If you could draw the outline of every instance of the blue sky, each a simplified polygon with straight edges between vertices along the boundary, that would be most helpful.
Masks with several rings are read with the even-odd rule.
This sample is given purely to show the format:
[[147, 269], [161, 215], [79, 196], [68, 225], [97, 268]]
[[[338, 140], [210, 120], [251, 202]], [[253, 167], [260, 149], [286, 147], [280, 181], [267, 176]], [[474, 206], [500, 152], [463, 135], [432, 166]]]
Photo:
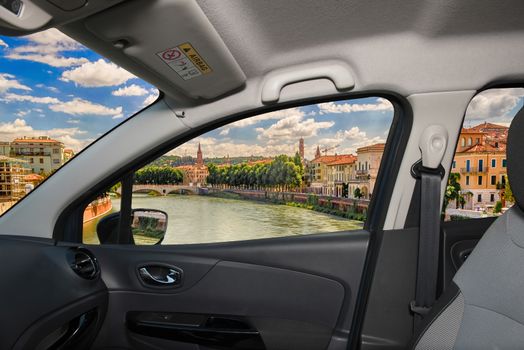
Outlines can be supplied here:
[[20, 38], [0, 37], [0, 141], [10, 141], [16, 137], [25, 136], [48, 135], [64, 142], [66, 146], [78, 151], [108, 130], [156, 99], [158, 92], [155, 88], [106, 60], [97, 54], [55, 30], [50, 30]]
[[[0, 37], [0, 141], [10, 141], [16, 137], [47, 135], [62, 141], [70, 148], [79, 151], [102, 134], [156, 99], [158, 90], [54, 29], [47, 31], [19, 38]], [[339, 101], [288, 109], [270, 113], [240, 121], [210, 132], [174, 150], [171, 154], [195, 156], [198, 141], [202, 144], [204, 156], [214, 157], [233, 156], [274, 156], [280, 154], [293, 154], [298, 148], [298, 139], [303, 136], [306, 146], [306, 158], [313, 158], [316, 147], [335, 147], [330, 153], [355, 153], [357, 148], [375, 143], [385, 142], [393, 116], [392, 104], [381, 98], [364, 98], [348, 101]], [[473, 99], [466, 114], [466, 127], [485, 121], [508, 124], [523, 102], [524, 89], [501, 89], [484, 91]]]

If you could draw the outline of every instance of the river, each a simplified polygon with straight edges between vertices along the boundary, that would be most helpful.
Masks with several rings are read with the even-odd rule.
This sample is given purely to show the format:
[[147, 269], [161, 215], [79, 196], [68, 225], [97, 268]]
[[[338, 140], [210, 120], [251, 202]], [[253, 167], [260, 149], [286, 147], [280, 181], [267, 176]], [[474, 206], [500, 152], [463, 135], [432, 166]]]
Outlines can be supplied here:
[[[168, 214], [168, 227], [163, 244], [177, 244], [200, 243], [233, 241], [309, 234], [353, 230], [362, 228], [362, 222], [340, 218], [306, 209], [282, 205], [235, 199], [227, 199], [204, 196], [188, 195], [151, 196], [136, 194], [133, 198], [133, 208], [161, 209]], [[99, 243], [96, 234], [97, 218], [84, 225], [84, 243]], [[113, 212], [119, 210], [119, 199], [113, 199]]]

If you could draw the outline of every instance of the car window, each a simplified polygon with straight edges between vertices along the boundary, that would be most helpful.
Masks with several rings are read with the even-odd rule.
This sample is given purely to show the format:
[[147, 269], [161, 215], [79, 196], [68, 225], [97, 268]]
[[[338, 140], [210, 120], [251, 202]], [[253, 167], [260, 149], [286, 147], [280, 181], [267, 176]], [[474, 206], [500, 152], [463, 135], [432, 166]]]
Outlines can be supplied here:
[[509, 126], [516, 113], [523, 107], [524, 88], [508, 88], [504, 89], [492, 89], [481, 92], [473, 98], [467, 110], [463, 126], [460, 133], [451, 169], [444, 201], [444, 212], [445, 220], [458, 220], [500, 215], [515, 203], [507, 176], [506, 146]]
[[[387, 137], [393, 118], [393, 105], [385, 98], [366, 98], [314, 104], [267, 113], [231, 123], [202, 135], [172, 150], [136, 172], [134, 178], [132, 209], [157, 209], [168, 214], [167, 232], [162, 244], [182, 244], [232, 241], [362, 229], [373, 193]], [[96, 230], [99, 218], [84, 225], [84, 243], [98, 243]], [[120, 187], [113, 187], [109, 194], [113, 204], [113, 212], [118, 211]]]
[[45, 31], [20, 38], [0, 36], [0, 214], [2, 214], [80, 151], [114, 126], [156, 100], [158, 93], [157, 89], [107, 60], [55, 29]]

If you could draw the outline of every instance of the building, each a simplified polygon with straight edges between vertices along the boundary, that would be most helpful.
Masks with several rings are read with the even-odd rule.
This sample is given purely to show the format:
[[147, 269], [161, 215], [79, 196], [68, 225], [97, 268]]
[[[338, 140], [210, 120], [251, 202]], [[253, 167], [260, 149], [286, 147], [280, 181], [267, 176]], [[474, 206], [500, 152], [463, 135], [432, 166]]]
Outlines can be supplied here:
[[72, 149], [67, 148], [65, 149], [64, 150], [64, 163], [68, 161], [72, 158], [74, 157], [75, 153]]
[[27, 162], [23, 160], [9, 157], [1, 155], [0, 158], [0, 202], [15, 202], [25, 196], [26, 192], [26, 183], [25, 176], [30, 173], [30, 169], [27, 165]]
[[358, 188], [363, 199], [370, 199], [373, 192], [385, 147], [384, 142], [362, 147], [357, 149], [357, 160], [355, 166], [355, 177], [349, 181], [349, 192], [351, 196], [354, 194], [356, 189]]
[[190, 186], [204, 186], [207, 182], [207, 178], [209, 174], [208, 167], [204, 164], [202, 150], [199, 142], [197, 153], [197, 159], [195, 164], [191, 165], [186, 165], [175, 167], [183, 172], [183, 184]]
[[62, 142], [52, 139], [47, 136], [40, 136], [38, 137], [28, 137], [18, 138], [10, 143], [10, 156], [12, 157], [26, 160], [31, 168], [33, 173], [40, 174], [48, 174], [57, 169], [64, 164], [65, 160], [64, 153], [64, 145]]
[[299, 140], [299, 155], [302, 161], [303, 163], [305, 158], [304, 140], [305, 139], [301, 138]]
[[355, 164], [357, 160], [356, 156], [351, 154], [345, 155], [335, 156], [335, 159], [327, 164], [327, 181], [328, 195], [336, 197], [345, 197], [347, 198], [352, 196], [352, 194], [349, 190], [349, 183], [355, 176]]
[[465, 201], [463, 209], [484, 210], [493, 207], [497, 201], [501, 200], [501, 193], [506, 182], [507, 171], [506, 164], [506, 144], [508, 127], [490, 123], [484, 123], [473, 127], [462, 129], [453, 162], [451, 172], [456, 173], [460, 175], [460, 183], [463, 197]]

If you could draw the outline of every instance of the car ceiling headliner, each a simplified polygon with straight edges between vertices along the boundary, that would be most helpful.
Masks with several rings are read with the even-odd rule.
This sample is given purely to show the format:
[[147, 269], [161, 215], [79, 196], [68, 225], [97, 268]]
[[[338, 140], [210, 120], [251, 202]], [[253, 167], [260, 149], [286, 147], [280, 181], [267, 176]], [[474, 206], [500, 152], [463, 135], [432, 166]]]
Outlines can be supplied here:
[[[524, 21], [524, 2], [520, 0], [491, 1], [487, 0], [438, 1], [432, 0], [383, 1], [329, 0], [268, 0], [264, 1], [228, 0], [197, 0], [198, 4], [222, 39], [247, 78], [245, 86], [228, 94], [234, 94], [247, 87], [259, 84], [265, 75], [276, 69], [304, 63], [330, 59], [339, 59], [349, 64], [355, 79], [355, 91], [376, 89], [393, 91], [407, 96], [413, 93], [477, 89], [496, 81], [524, 81], [524, 47], [523, 43]], [[204, 99], [192, 100], [176, 91], [163, 88], [148, 67], [144, 67], [87, 31], [84, 22], [85, 18], [71, 18], [68, 23], [52, 23], [67, 34], [75, 38], [146, 80], [156, 85], [181, 105], [199, 105], [211, 102]], [[177, 22], [164, 24], [172, 31], [177, 31]], [[163, 38], [150, 38], [157, 41]]]

